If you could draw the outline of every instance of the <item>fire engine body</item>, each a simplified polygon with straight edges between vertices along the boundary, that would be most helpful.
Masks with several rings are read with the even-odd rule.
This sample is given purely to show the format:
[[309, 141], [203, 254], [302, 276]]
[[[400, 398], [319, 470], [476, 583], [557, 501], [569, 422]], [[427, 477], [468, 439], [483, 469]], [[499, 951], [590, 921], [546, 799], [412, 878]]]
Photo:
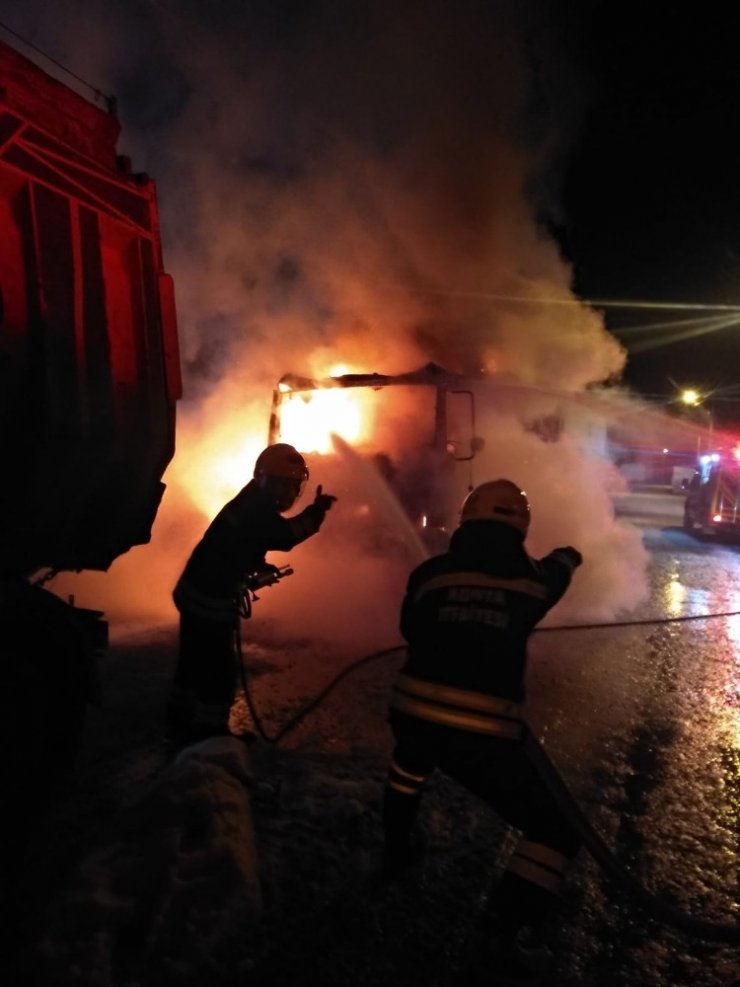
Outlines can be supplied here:
[[163, 269], [155, 185], [146, 175], [135, 174], [115, 150], [121, 126], [113, 113], [93, 104], [8, 46], [0, 42], [0, 406], [3, 476], [0, 492], [0, 606], [4, 635], [3, 722], [9, 741], [19, 743], [25, 753], [15, 767], [17, 781], [40, 758], [72, 754], [86, 704], [95, 694], [95, 663], [108, 639], [103, 613], [78, 607], [48, 589], [48, 577], [60, 571], [104, 570], [131, 547], [148, 541], [164, 488], [161, 477], [174, 452], [176, 403], [181, 391], [173, 286]]
[[735, 450], [731, 453], [716, 453], [700, 457], [698, 467], [689, 484], [685, 500], [683, 525], [685, 530], [706, 537], [733, 539], [740, 537], [740, 458]]

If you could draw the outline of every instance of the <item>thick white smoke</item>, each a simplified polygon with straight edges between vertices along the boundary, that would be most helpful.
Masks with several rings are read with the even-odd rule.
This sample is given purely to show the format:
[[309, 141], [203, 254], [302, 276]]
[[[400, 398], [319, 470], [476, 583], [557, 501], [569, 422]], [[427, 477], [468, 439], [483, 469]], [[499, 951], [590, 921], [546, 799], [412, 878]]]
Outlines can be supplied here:
[[[530, 387], [533, 417], [556, 410], [545, 392], [579, 395], [592, 383], [619, 376], [626, 357], [597, 312], [573, 297], [571, 269], [546, 225], [558, 213], [557, 180], [584, 103], [568, 47], [568, 19], [560, 4], [463, 0], [416, 3], [271, 3], [258, 0], [204, 3], [159, 0], [134, 4], [83, 0], [58, 7], [29, 0], [4, 4], [4, 19], [24, 36], [119, 98], [124, 151], [158, 182], [166, 266], [176, 283], [185, 390], [179, 413], [177, 453], [166, 477], [168, 488], [150, 544], [131, 551], [94, 583], [93, 605], [104, 607], [113, 619], [174, 620], [169, 594], [180, 567], [214, 511], [250, 477], [254, 457], [266, 442], [271, 390], [282, 373], [326, 374], [336, 362], [369, 372], [398, 373], [435, 361], [452, 371], [501, 373]], [[633, 607], [645, 595], [646, 556], [638, 533], [615, 522], [609, 495], [618, 479], [609, 465], [586, 458], [574, 441], [543, 444], [512, 417], [489, 415], [477, 481], [507, 474], [527, 488], [533, 503], [532, 552], [572, 542], [586, 554], [567, 616], [606, 616]], [[264, 596], [261, 613], [288, 632], [381, 644], [395, 642], [399, 594], [412, 559], [403, 556], [358, 555], [358, 546], [331, 533], [345, 530], [350, 506], [345, 496], [337, 504], [320, 535], [294, 552], [295, 576]], [[323, 482], [321, 461], [312, 462], [316, 483]], [[90, 580], [76, 582], [82, 603]], [[397, 524], [392, 512], [382, 515], [385, 528]], [[227, 449], [232, 469], [221, 475]]]

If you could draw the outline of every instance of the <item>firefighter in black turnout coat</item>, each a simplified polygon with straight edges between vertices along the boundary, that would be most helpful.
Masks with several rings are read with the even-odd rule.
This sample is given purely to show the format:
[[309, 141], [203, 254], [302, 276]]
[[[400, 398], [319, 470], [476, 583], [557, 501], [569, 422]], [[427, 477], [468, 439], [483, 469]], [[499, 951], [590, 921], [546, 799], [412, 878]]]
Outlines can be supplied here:
[[171, 754], [184, 745], [215, 735], [228, 735], [229, 712], [235, 696], [238, 664], [242, 657], [237, 653], [239, 615], [245, 576], [277, 569], [265, 561], [267, 551], [287, 551], [317, 533], [336, 498], [323, 492], [319, 485], [314, 501], [293, 517], [282, 516], [299, 498], [310, 475], [304, 458], [290, 444], [278, 443], [267, 447], [256, 460], [253, 479], [217, 514], [194, 549], [174, 589], [173, 598], [180, 615], [179, 653], [166, 718], [166, 745]]
[[452, 536], [447, 553], [427, 559], [411, 573], [402, 606], [401, 631], [408, 644], [407, 659], [394, 684], [390, 704], [390, 721], [396, 741], [384, 796], [384, 872], [390, 879], [419, 857], [417, 817], [423, 783], [437, 768], [488, 804], [522, 836], [491, 899], [499, 905], [497, 920], [514, 937], [520, 928], [537, 926], [545, 920], [560, 888], [567, 863], [579, 850], [579, 839], [540, 781], [523, 750], [523, 706], [527, 640], [536, 625], [564, 594], [582, 557], [573, 547], [558, 548], [541, 560], [531, 559], [523, 546], [530, 519], [529, 501], [516, 484], [504, 479], [483, 484], [471, 492], [462, 508], [460, 524]]

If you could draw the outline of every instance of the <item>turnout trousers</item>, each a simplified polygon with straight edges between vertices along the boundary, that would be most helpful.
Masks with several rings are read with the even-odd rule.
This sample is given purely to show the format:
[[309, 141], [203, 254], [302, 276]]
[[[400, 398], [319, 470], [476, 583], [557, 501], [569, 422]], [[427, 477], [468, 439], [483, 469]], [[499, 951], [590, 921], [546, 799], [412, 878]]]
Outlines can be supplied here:
[[229, 712], [234, 701], [237, 683], [237, 664], [238, 616], [224, 621], [209, 620], [182, 611], [180, 615], [180, 643], [171, 694], [166, 713], [166, 729], [171, 738], [228, 733]]
[[546, 918], [557, 900], [568, 863], [580, 849], [580, 838], [544, 784], [528, 757], [521, 741], [473, 733], [435, 724], [393, 711], [391, 715], [391, 726], [396, 740], [384, 796], [383, 817], [386, 854], [401, 861], [410, 844], [420, 805], [423, 784], [434, 770], [439, 770], [488, 805], [507, 823], [521, 832], [521, 837], [492, 896], [492, 904], [511, 925], [536, 925]]

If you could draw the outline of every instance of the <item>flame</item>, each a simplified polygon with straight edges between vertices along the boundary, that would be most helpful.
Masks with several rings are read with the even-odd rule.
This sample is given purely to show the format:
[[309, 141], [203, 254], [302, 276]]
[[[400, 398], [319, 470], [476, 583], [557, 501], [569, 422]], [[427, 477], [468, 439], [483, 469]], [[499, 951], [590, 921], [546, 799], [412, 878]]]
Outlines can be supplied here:
[[[209, 519], [251, 479], [255, 460], [264, 447], [269, 417], [269, 406], [243, 406], [236, 412], [226, 399], [214, 403], [209, 416], [214, 424], [207, 429], [200, 428], [201, 439], [183, 433], [182, 450], [173, 462], [170, 477], [178, 483], [192, 503]], [[333, 451], [332, 434], [338, 435], [351, 445], [370, 440], [375, 417], [372, 405], [372, 398], [364, 388], [327, 387], [311, 391], [292, 391], [289, 384], [281, 383], [279, 387], [283, 395], [280, 413], [280, 441], [292, 444], [303, 453], [327, 454]], [[337, 364], [330, 369], [328, 376], [335, 377], [351, 372], [347, 366]]]
[[[332, 434], [338, 435], [352, 446], [369, 439], [372, 433], [373, 419], [370, 396], [364, 388], [345, 388], [338, 386], [308, 391], [285, 393], [280, 414], [280, 440], [290, 443], [304, 453], [329, 454], [333, 449]], [[338, 377], [351, 372], [346, 365], [336, 364], [329, 371], [329, 377]]]
[[187, 497], [206, 518], [212, 518], [252, 477], [255, 460], [265, 443], [265, 422], [256, 411], [245, 412], [221, 419], [197, 441], [185, 430], [180, 454], [173, 460], [168, 478], [183, 490]]
[[350, 391], [339, 388], [327, 388], [313, 392], [297, 394], [286, 400], [282, 407], [281, 422], [281, 440], [290, 443], [303, 452], [326, 454], [332, 450], [332, 434], [338, 434], [349, 443], [354, 445], [367, 434], [368, 426], [363, 412], [361, 396], [358, 391]]

